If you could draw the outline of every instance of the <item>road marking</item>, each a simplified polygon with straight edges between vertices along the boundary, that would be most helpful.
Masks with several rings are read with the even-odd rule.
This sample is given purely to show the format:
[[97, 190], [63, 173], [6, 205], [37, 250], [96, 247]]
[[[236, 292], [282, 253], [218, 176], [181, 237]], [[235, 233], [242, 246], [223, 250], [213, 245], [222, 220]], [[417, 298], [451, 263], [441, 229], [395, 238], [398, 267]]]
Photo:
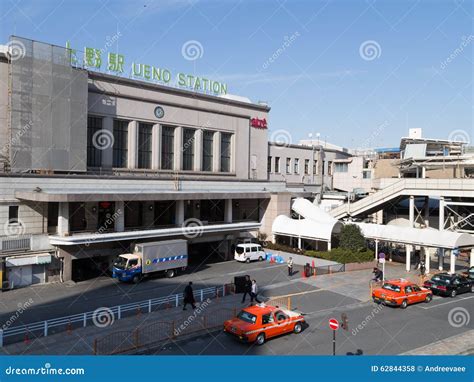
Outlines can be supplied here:
[[457, 299], [453, 299], [453, 300], [438, 304], [427, 307], [419, 306], [419, 308], [427, 310], [428, 309], [432, 309], [440, 306], [449, 304], [457, 302], [463, 300], [467, 300], [473, 298], [474, 298], [474, 296], [469, 296], [471, 297], [460, 297]]
[[[253, 272], [257, 271], [266, 270], [278, 267], [281, 267], [285, 265], [283, 264], [278, 264], [280, 265], [275, 265], [267, 267], [257, 268], [251, 269], [250, 271]], [[249, 270], [242, 270], [242, 271], [227, 273], [223, 275], [233, 275], [242, 274], [248, 272], [249, 272]]]

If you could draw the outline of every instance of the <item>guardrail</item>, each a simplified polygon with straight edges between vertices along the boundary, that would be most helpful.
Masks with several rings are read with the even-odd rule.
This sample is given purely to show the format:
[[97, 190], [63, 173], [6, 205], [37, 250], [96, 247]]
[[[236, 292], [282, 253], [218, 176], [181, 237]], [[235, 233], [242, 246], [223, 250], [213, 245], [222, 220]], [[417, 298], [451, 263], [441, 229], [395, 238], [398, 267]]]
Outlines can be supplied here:
[[[122, 305], [107, 307], [102, 307], [92, 311], [42, 321], [0, 329], [0, 347], [3, 347], [8, 341], [8, 344], [22, 341], [29, 342], [31, 336], [37, 337], [46, 336], [64, 331], [70, 331], [76, 328], [85, 327], [91, 324], [101, 323], [105, 319], [111, 318], [117, 320], [137, 314], [144, 313], [150, 313], [157, 310], [178, 307], [183, 300], [183, 293], [171, 295]], [[233, 284], [226, 284], [222, 286], [205, 288], [193, 292], [197, 301], [203, 302], [206, 298], [217, 298], [226, 296], [234, 292]]]

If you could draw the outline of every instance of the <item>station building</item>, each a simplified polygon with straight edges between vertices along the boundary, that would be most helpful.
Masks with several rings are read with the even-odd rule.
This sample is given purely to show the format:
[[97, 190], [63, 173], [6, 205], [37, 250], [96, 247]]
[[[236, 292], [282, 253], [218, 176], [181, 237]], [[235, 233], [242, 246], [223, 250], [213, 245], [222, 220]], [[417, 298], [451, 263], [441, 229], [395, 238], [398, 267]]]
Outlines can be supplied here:
[[271, 226], [267, 211], [280, 214], [284, 208], [281, 201], [290, 198], [284, 181], [269, 180], [267, 172], [269, 107], [239, 98], [215, 96], [92, 71], [71, 66], [66, 48], [15, 37], [25, 47], [21, 57], [13, 57], [6, 52], [0, 58], [0, 136], [3, 143], [0, 172], [0, 221], [4, 232], [0, 239], [0, 255], [3, 286], [12, 287], [53, 281], [82, 280], [107, 272], [117, 254], [128, 252], [134, 242], [181, 237], [189, 240], [190, 261], [195, 264], [232, 258], [232, 246], [263, 228]]

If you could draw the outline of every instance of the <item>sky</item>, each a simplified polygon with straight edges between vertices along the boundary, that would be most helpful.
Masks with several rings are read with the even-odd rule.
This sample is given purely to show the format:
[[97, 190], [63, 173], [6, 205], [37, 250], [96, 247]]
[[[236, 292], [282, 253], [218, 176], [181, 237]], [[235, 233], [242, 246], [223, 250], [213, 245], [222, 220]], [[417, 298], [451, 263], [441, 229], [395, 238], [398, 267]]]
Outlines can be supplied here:
[[319, 1], [251, 0], [154, 0], [72, 0], [0, 0], [0, 43], [7, 44], [11, 34], [62, 46], [68, 41], [74, 49], [82, 50], [85, 46], [124, 54], [128, 76], [132, 61], [168, 69], [173, 73], [188, 73], [226, 83], [228, 93], [247, 97], [253, 102], [266, 102], [271, 108], [268, 121], [270, 140], [285, 140], [294, 143], [311, 136], [339, 145], [352, 148], [397, 147], [402, 136], [408, 136], [408, 128], [423, 128], [423, 137], [474, 141], [473, 104], [473, 48], [474, 42], [473, 19], [473, 0], [323, 0]]

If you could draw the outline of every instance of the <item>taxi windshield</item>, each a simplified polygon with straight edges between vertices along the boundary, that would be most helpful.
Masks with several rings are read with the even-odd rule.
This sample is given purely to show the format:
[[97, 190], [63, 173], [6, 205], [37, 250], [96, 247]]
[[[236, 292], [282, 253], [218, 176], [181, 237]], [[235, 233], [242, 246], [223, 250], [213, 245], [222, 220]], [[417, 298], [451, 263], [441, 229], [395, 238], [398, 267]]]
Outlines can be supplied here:
[[382, 287], [382, 288], [387, 290], [396, 292], [400, 292], [400, 287], [396, 285], [388, 283], [385, 283]]
[[251, 323], [255, 323], [256, 321], [256, 316], [244, 310], [243, 310], [238, 313], [237, 318], [245, 322]]

